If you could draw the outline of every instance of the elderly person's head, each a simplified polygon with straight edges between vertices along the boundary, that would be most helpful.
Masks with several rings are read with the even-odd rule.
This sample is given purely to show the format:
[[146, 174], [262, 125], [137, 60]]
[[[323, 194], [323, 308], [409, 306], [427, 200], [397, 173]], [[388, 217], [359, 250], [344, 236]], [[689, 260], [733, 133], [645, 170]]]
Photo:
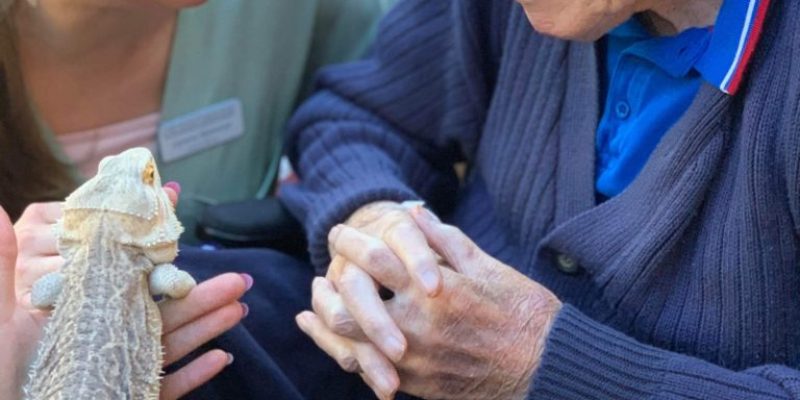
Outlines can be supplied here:
[[713, 24], [722, 0], [516, 0], [522, 5], [530, 22], [538, 32], [565, 39], [588, 40], [596, 40], [615, 27], [628, 19], [635, 14], [641, 13], [650, 29], [658, 33], [667, 34], [676, 33], [693, 26], [705, 26]]

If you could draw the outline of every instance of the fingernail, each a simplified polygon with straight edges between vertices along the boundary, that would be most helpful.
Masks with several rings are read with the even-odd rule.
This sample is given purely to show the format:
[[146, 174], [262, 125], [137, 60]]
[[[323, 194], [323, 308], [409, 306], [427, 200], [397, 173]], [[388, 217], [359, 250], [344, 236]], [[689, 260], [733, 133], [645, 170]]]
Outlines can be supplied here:
[[313, 281], [312, 282], [312, 291], [315, 291], [320, 290], [320, 286], [325, 284], [325, 278], [323, 277], [315, 277]]
[[246, 291], [250, 290], [254, 284], [254, 280], [252, 276], [246, 273], [240, 273], [241, 276], [245, 282], [246, 286]]
[[226, 365], [230, 365], [232, 364], [234, 360], [234, 356], [230, 353], [227, 353], [227, 357], [228, 359]]
[[425, 216], [431, 220], [435, 222], [440, 223], [441, 221], [433, 212], [426, 208], [420, 206], [419, 208], [420, 208]]
[[298, 326], [302, 331], [306, 332], [306, 327], [308, 323], [308, 321], [307, 317], [304, 312], [302, 312], [297, 315], [296, 315], [295, 319]]
[[329, 241], [335, 241], [342, 229], [342, 225], [336, 225], [330, 230], [328, 238], [329, 238]]
[[385, 345], [386, 349], [393, 361], [398, 362], [404, 356], [405, 348], [401, 340], [394, 336], [388, 336], [385, 341]]
[[402, 206], [410, 210], [415, 209], [413, 208], [421, 207], [425, 205], [425, 201], [417, 201], [412, 200], [408, 201], [405, 201], [401, 203], [401, 207]]
[[164, 184], [164, 186], [169, 188], [176, 192], [176, 194], [180, 195], [181, 191], [181, 186], [178, 182], [174, 181], [171, 181]]
[[426, 270], [421, 273], [420, 278], [421, 282], [427, 293], [432, 294], [437, 293], [439, 285], [438, 284], [439, 278], [435, 271], [431, 270]]
[[248, 316], [249, 312], [249, 306], [245, 303], [240, 303], [243, 311], [242, 319]]
[[384, 398], [390, 398], [395, 389], [387, 371], [382, 370], [377, 373], [376, 385], [380, 387], [379, 391], [383, 394]]

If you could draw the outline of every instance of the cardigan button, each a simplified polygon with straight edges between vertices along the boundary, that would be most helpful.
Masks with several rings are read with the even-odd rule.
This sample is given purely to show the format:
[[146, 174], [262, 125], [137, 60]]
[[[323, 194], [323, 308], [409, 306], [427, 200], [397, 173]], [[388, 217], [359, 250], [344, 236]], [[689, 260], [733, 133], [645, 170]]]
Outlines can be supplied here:
[[623, 120], [629, 117], [631, 112], [631, 108], [629, 104], [625, 101], [618, 101], [615, 106], [615, 112], [616, 116], [620, 119]]
[[563, 273], [571, 275], [577, 274], [580, 270], [580, 266], [575, 259], [566, 254], [557, 254], [556, 260], [558, 265], [558, 269]]

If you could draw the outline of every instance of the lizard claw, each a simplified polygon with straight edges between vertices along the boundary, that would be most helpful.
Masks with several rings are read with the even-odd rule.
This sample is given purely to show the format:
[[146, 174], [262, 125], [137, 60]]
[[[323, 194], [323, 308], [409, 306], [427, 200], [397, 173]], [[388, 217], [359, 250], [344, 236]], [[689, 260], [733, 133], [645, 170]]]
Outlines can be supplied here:
[[38, 279], [33, 285], [31, 293], [31, 304], [38, 309], [48, 309], [54, 306], [57, 299], [63, 288], [64, 277], [61, 273], [56, 271], [47, 274]]
[[184, 298], [196, 285], [196, 281], [187, 272], [180, 270], [172, 264], [158, 264], [150, 274], [149, 282], [151, 295], [166, 295], [172, 298]]

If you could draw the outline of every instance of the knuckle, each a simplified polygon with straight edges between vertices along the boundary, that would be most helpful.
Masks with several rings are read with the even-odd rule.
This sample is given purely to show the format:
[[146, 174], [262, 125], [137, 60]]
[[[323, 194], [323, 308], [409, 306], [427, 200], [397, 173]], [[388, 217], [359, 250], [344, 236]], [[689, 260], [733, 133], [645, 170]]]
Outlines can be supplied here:
[[365, 332], [374, 336], [381, 337], [386, 330], [381, 320], [373, 316], [366, 316], [361, 322], [362, 327]]
[[58, 207], [57, 203], [34, 203], [29, 206], [30, 212], [30, 217], [38, 221], [43, 221], [47, 220], [47, 216], [54, 213], [54, 207]]
[[408, 234], [410, 230], [415, 230], [416, 226], [413, 222], [409, 221], [408, 217], [404, 215], [403, 218], [394, 219], [388, 223], [386, 231], [388, 235], [401, 235]]
[[337, 362], [342, 369], [348, 372], [353, 373], [359, 371], [359, 363], [355, 356], [349, 353], [342, 354], [337, 358]]
[[349, 292], [353, 290], [358, 284], [360, 280], [360, 275], [353, 269], [356, 267], [351, 267], [349, 268], [345, 268], [339, 275], [338, 282], [338, 287], [344, 292]]
[[382, 218], [386, 223], [390, 224], [399, 221], [405, 221], [408, 217], [407, 211], [404, 209], [392, 208], [384, 213]]
[[26, 220], [30, 219], [36, 215], [38, 215], [41, 213], [43, 205], [42, 203], [32, 203], [26, 207], [21, 215], [20, 220]]
[[349, 314], [343, 313], [335, 313], [331, 318], [331, 330], [338, 335], [343, 336], [349, 337], [355, 334], [359, 330], [355, 322], [350, 316]]
[[411, 256], [409, 262], [414, 269], [418, 270], [435, 268], [436, 264], [436, 259], [434, 253], [431, 251], [425, 251], [423, 252], [416, 253]]
[[432, 252], [421, 253], [415, 254], [409, 257], [407, 264], [408, 271], [415, 274], [436, 273], [438, 262], [435, 256]]
[[35, 230], [28, 226], [23, 226], [18, 229], [16, 233], [17, 237], [18, 247], [24, 252], [29, 246], [35, 242], [37, 236]]
[[376, 244], [372, 244], [366, 249], [365, 254], [365, 262], [369, 265], [378, 267], [385, 266], [391, 263], [392, 258], [391, 251], [385, 247], [381, 245]]
[[467, 243], [465, 246], [465, 256], [466, 260], [464, 261], [473, 261], [479, 258], [483, 254], [481, 250], [476, 246], [471, 243]]
[[364, 364], [361, 366], [364, 371], [379, 371], [383, 369], [384, 368], [383, 364], [376, 360], [372, 358], [365, 360], [361, 363]]

